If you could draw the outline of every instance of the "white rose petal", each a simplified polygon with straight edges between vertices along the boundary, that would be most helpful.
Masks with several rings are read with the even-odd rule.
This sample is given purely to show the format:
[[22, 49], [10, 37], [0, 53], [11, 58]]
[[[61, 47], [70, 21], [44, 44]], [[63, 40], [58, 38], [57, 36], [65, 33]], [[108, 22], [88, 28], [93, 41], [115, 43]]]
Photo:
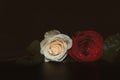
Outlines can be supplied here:
[[40, 53], [44, 55], [45, 57], [45, 62], [54, 61], [60, 62], [60, 61], [64, 60], [64, 59], [67, 55], [67, 50], [71, 48], [72, 46], [72, 39], [68, 36], [64, 34], [62, 34], [57, 30], [51, 30], [53, 31], [46, 32], [44, 36], [45, 38], [45, 39], [41, 41], [40, 45], [41, 49]]
[[61, 31], [56, 30], [53, 30], [46, 32], [44, 36], [45, 38], [49, 38], [54, 36], [61, 33], [59, 32]]

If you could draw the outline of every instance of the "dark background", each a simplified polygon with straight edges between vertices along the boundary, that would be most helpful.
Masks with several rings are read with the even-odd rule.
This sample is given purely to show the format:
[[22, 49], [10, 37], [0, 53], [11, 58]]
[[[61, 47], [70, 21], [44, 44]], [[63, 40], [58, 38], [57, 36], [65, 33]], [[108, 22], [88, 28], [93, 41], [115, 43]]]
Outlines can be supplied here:
[[[53, 29], [57, 29], [66, 34], [70, 36], [73, 36], [75, 31], [94, 30], [100, 33], [104, 38], [104, 39], [109, 35], [114, 34], [120, 32], [119, 28], [120, 24], [120, 11], [119, 4], [116, 2], [106, 2], [96, 2], [88, 1], [72, 2], [63, 1], [65, 2], [59, 1], [50, 1], [46, 2], [38, 1], [26, 1], [22, 0], [18, 1], [14, 0], [15, 1], [7, 0], [1, 0], [0, 3], [0, 62], [8, 62], [8, 66], [12, 66], [12, 69], [7, 67], [3, 68], [1, 68], [3, 72], [8, 74], [15, 75], [16, 73], [17, 77], [21, 76], [22, 80], [24, 77], [31, 79], [35, 79], [38, 74], [36, 71], [40, 71], [37, 69], [41, 69], [44, 73], [44, 71], [43, 67], [41, 68], [38, 68], [38, 66], [34, 66], [21, 67], [13, 67], [12, 65], [12, 64], [7, 61], [8, 59], [20, 57], [25, 55], [24, 51], [26, 48], [32, 41], [37, 39], [37, 40], [41, 41], [45, 32]], [[115, 68], [111, 67], [109, 67], [113, 65], [107, 66], [107, 68], [106, 68], [102, 67], [95, 63], [91, 64], [92, 63], [86, 65], [78, 64], [73, 65], [75, 64], [68, 65], [79, 70], [72, 69], [73, 71], [74, 72], [71, 71], [71, 67], [68, 67], [69, 71], [65, 74], [69, 73], [74, 73], [74, 74], [73, 78], [77, 78], [79, 76], [87, 76], [85, 77], [81, 77], [87, 79], [85, 78], [92, 79], [88, 77], [90, 76], [94, 79], [94, 75], [98, 72], [98, 76], [95, 80], [98, 80], [106, 76], [106, 74], [114, 76], [112, 74], [118, 72], [118, 70], [110, 70]], [[39, 67], [44, 66], [43, 65], [43, 64], [40, 66], [39, 64]], [[97, 65], [96, 69], [93, 67]], [[89, 70], [92, 70], [90, 74]], [[36, 79], [40, 79], [42, 77], [40, 77]], [[82, 73], [79, 73], [81, 71], [82, 69]], [[67, 65], [64, 65], [65, 69], [66, 68], [65, 66]], [[107, 72], [105, 74], [104, 70], [105, 71]], [[89, 66], [93, 66], [92, 68]], [[87, 69], [85, 68], [83, 67], [87, 67]], [[96, 71], [92, 71], [94, 69]], [[34, 73], [31, 72], [33, 71]]]

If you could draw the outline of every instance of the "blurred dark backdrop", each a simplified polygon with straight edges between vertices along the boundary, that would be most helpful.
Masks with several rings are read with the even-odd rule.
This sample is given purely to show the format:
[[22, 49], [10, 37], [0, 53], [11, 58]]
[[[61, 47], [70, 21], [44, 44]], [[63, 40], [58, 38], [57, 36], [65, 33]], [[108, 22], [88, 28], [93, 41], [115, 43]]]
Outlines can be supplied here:
[[45, 32], [50, 30], [53, 29], [57, 29], [61, 31], [63, 33], [67, 34], [71, 36], [77, 31], [90, 30], [94, 30], [100, 33], [104, 38], [109, 35], [115, 33], [120, 32], [119, 30], [120, 22], [119, 24], [120, 19], [120, 15], [119, 9], [120, 9], [118, 4], [113, 2], [94, 2], [90, 1], [86, 2], [86, 1], [75, 2], [69, 1], [70, 2], [64, 1], [50, 1], [46, 2], [38, 1], [26, 1], [22, 0], [18, 1], [12, 0], [14, 1], [8, 0], [3, 0], [1, 1], [0, 2], [0, 37], [1, 35], [0, 44], [0, 59], [4, 59], [10, 57], [14, 57], [24, 55], [24, 53], [22, 52], [32, 41], [36, 39], [41, 41]]

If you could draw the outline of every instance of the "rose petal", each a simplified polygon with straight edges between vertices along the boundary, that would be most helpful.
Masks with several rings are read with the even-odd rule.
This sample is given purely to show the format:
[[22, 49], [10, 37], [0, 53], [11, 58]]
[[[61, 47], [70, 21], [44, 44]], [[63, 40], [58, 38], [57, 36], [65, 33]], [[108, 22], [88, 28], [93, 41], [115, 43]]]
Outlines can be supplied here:
[[54, 36], [60, 34], [60, 31], [56, 30], [52, 30], [47, 32], [46, 32], [44, 36], [45, 38], [49, 38]]

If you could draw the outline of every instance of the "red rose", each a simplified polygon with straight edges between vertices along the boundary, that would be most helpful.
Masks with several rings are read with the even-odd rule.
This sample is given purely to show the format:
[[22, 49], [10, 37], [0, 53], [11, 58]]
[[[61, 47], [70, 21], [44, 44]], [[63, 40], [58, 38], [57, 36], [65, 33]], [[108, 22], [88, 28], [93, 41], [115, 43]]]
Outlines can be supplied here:
[[82, 61], [87, 62], [89, 62], [94, 61], [98, 59], [102, 56], [103, 48], [103, 40], [102, 36], [97, 33], [98, 32], [92, 31], [84, 31], [82, 32], [77, 32], [76, 36], [73, 38], [73, 45], [69, 52], [68, 53], [72, 58], [80, 62]]

